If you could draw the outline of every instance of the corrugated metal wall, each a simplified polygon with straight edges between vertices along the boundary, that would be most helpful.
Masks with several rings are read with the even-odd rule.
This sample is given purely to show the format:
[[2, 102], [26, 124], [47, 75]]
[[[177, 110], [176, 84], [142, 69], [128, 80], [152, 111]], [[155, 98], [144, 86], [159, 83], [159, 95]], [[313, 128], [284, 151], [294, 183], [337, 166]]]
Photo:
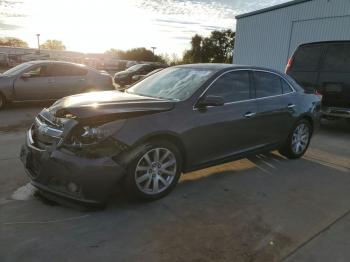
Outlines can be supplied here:
[[350, 40], [350, 0], [313, 0], [271, 11], [237, 19], [236, 39], [233, 62], [237, 64], [242, 64], [264, 66], [280, 70], [284, 70], [287, 61], [298, 45], [309, 42], [333, 40]]

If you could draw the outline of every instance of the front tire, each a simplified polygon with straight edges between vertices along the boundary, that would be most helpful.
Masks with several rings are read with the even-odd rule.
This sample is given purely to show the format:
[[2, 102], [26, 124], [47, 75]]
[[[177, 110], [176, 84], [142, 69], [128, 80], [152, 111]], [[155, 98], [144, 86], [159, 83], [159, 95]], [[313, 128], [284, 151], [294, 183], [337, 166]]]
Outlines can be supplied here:
[[284, 156], [290, 159], [296, 159], [302, 157], [305, 153], [309, 145], [311, 138], [312, 132], [312, 128], [310, 122], [305, 119], [302, 119], [297, 122], [294, 126], [286, 142], [280, 150], [279, 148], [279, 153]]
[[158, 141], [154, 140], [146, 143], [139, 147], [136, 153], [136, 156], [128, 166], [126, 176], [124, 179], [124, 188], [129, 195], [136, 198], [144, 200], [155, 200], [163, 197], [170, 193], [173, 190], [177, 183], [181, 174], [182, 166], [182, 160], [180, 152], [175, 145], [167, 141]]

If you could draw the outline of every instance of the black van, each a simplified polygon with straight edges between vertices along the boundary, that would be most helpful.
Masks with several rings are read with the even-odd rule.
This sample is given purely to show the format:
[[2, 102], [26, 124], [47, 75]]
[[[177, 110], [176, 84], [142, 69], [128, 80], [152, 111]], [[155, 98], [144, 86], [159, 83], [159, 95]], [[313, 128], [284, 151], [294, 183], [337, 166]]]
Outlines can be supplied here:
[[350, 121], [350, 41], [334, 41], [330, 42], [319, 42], [300, 45], [296, 50], [288, 62], [286, 69], [286, 73], [294, 78], [304, 89], [318, 93], [322, 95], [322, 113], [324, 117], [332, 119], [339, 118], [348, 118]]

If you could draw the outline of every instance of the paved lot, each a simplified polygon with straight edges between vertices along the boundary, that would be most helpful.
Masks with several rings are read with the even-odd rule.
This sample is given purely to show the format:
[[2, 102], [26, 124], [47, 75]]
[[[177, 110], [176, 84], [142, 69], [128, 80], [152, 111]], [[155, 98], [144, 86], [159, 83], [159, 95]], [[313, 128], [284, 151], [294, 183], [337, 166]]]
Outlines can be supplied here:
[[13, 195], [14, 191], [27, 184], [28, 180], [18, 158], [19, 147], [24, 139], [24, 128], [40, 108], [28, 106], [21, 106], [0, 112], [0, 261], [97, 261], [194, 261], [350, 261], [350, 225], [350, 125], [341, 122], [325, 124], [319, 134], [314, 138], [310, 149], [303, 159], [291, 161], [283, 158], [275, 152], [261, 155], [184, 175], [175, 191], [164, 199], [150, 203], [137, 203], [129, 201], [120, 194], [114, 196], [106, 210], [94, 212], [83, 212], [60, 206], [49, 205], [33, 197], [21, 201], [17, 194]]

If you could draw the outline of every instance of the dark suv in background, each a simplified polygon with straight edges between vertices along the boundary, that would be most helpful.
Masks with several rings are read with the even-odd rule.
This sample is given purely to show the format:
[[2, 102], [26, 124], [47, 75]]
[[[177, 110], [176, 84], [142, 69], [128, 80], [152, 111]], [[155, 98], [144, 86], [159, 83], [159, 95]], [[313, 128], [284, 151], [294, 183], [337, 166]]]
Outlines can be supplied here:
[[305, 89], [310, 91], [314, 90], [323, 96], [322, 101], [322, 115], [327, 118], [331, 119], [340, 118], [346, 118], [350, 120], [350, 41], [334, 41], [330, 42], [320, 42], [304, 44], [299, 46], [289, 61], [286, 69], [286, 73], [291, 76]]
[[154, 70], [167, 67], [167, 65], [156, 63], [154, 64], [139, 64], [132, 66], [124, 71], [118, 72], [114, 75], [114, 83], [118, 84], [121, 87], [125, 87], [123, 86], [129, 85], [137, 81], [133, 79], [133, 76], [140, 75], [146, 75]]

